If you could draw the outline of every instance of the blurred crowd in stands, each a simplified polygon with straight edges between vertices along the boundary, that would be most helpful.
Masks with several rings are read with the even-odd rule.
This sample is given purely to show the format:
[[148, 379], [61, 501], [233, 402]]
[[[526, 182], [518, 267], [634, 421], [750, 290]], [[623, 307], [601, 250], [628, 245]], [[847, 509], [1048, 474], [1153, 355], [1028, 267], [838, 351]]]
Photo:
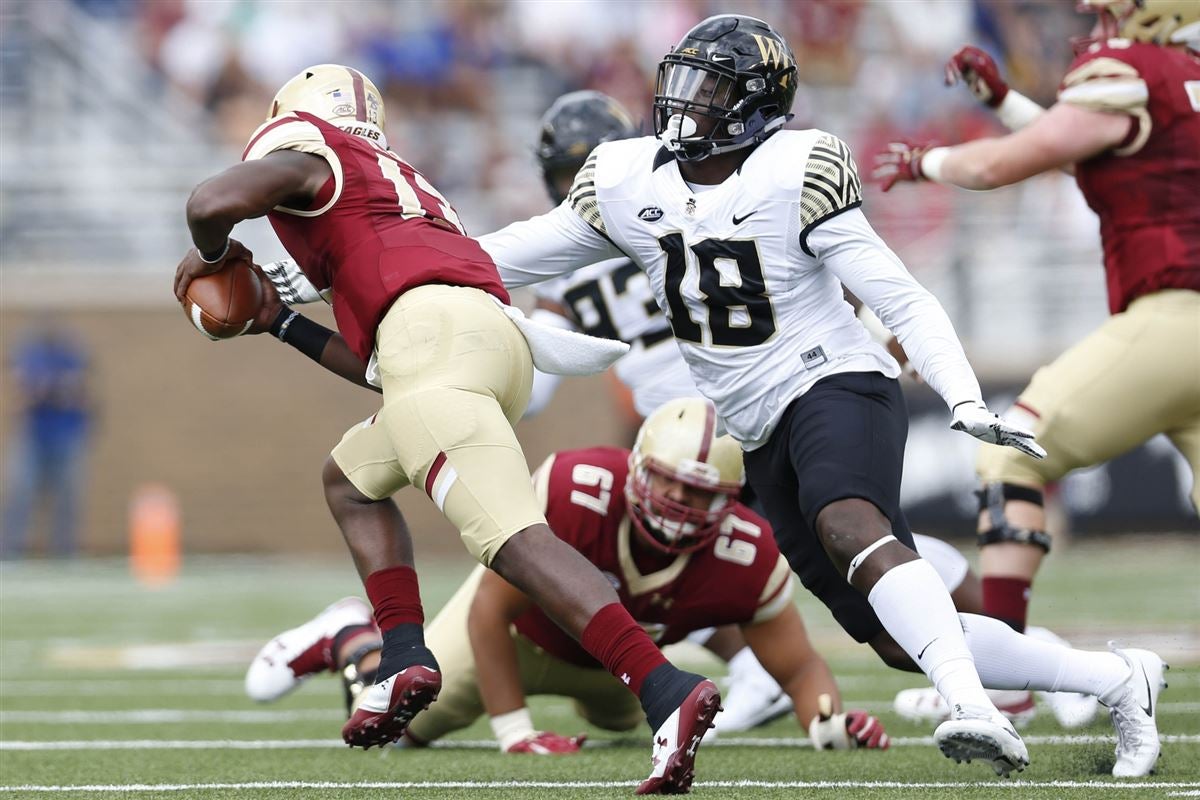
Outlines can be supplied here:
[[91, 15], [124, 18], [135, 28], [143, 55], [164, 83], [181, 90], [210, 111], [221, 140], [230, 148], [239, 148], [263, 117], [274, 89], [307, 64], [332, 61], [353, 64], [372, 76], [387, 98], [390, 143], [453, 199], [480, 190], [501, 201], [491, 226], [539, 208], [541, 195], [523, 196], [537, 181], [530, 174], [532, 135], [538, 113], [560, 92], [589, 87], [612, 94], [649, 122], [655, 65], [688, 27], [710, 14], [734, 11], [766, 18], [786, 35], [795, 50], [803, 85], [793, 126], [826, 128], [846, 138], [861, 155], [896, 131], [917, 138], [942, 138], [974, 133], [994, 123], [962, 92], [942, 87], [942, 64], [962, 43], [976, 43], [996, 55], [1016, 87], [1043, 104], [1052, 102], [1057, 83], [1071, 57], [1067, 39], [1089, 25], [1062, 0], [940, 0], [873, 2], [866, 0], [461, 0], [428, 3], [423, 0], [151, 0], [75, 0]]

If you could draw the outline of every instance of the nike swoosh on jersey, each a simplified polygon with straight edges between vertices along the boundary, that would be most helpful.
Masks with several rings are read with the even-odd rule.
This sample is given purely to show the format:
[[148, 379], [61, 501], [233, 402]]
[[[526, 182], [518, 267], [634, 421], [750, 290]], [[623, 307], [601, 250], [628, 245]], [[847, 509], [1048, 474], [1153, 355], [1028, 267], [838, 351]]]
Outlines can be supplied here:
[[739, 225], [751, 216], [759, 212], [756, 210], [748, 213], [739, 218], [736, 214], [733, 217], [733, 222], [734, 226]]

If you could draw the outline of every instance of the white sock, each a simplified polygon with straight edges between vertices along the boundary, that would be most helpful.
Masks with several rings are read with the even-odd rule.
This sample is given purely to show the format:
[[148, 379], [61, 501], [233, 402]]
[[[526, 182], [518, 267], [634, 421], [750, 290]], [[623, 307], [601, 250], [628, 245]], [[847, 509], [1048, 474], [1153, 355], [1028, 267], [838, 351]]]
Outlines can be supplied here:
[[994, 708], [983, 689], [950, 596], [935, 570], [922, 558], [891, 568], [879, 579], [868, 595], [868, 600], [886, 630], [922, 670], [951, 708], [957, 705]]
[[998, 619], [974, 614], [960, 614], [963, 629], [979, 675], [984, 685], [993, 689], [1028, 689], [1053, 692], [1059, 691], [1076, 692], [1100, 697], [1123, 685], [1129, 673], [1129, 667], [1118, 655], [1106, 652], [1084, 651], [1020, 634]]

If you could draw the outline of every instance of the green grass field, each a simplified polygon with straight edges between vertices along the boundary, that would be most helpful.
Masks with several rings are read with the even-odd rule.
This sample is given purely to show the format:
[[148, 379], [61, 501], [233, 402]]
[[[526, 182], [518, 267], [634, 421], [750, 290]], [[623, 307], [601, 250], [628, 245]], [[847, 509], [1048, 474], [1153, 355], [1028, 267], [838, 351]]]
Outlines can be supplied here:
[[[336, 681], [317, 679], [274, 706], [256, 706], [242, 695], [243, 667], [262, 642], [358, 587], [347, 557], [321, 565], [256, 559], [190, 559], [177, 583], [157, 591], [138, 587], [119, 562], [7, 565], [0, 569], [0, 796], [44, 798], [453, 798], [626, 798], [650, 767], [647, 733], [621, 738], [587, 728], [564, 699], [537, 699], [532, 704], [537, 725], [566, 734], [587, 730], [593, 743], [579, 756], [553, 758], [501, 756], [489, 742], [486, 720], [429, 751], [350, 751], [340, 743], [341, 699]], [[902, 721], [889, 710], [895, 691], [918, 684], [920, 678], [886, 670], [833, 626], [826, 612], [805, 595], [799, 601], [814, 638], [835, 669], [848, 704], [879, 713], [896, 743], [888, 752], [817, 753], [799, 741], [804, 734], [790, 718], [704, 748], [699, 755], [695, 796], [715, 798], [805, 797], [924, 798], [1112, 798], [1200, 796], [1200, 542], [1193, 536], [1110, 539], [1056, 553], [1038, 583], [1032, 617], [1084, 647], [1101, 648], [1107, 638], [1156, 649], [1173, 664], [1158, 715], [1165, 742], [1157, 776], [1141, 781], [1116, 781], [1109, 776], [1113, 745], [1107, 716], [1085, 730], [1063, 733], [1046, 710], [1025, 729], [1033, 764], [1018, 780], [998, 780], [984, 764], [954, 765], [930, 744], [928, 729]], [[459, 563], [449, 567], [421, 566], [427, 609], [439, 608], [471, 566]], [[717, 675], [717, 664], [694, 649], [673, 651], [677, 657]]]

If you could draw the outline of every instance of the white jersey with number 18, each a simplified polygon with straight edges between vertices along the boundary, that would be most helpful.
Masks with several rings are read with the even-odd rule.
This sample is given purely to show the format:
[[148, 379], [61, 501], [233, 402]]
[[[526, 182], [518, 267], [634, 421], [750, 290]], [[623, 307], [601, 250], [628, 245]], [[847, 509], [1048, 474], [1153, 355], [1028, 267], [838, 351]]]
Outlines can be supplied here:
[[979, 388], [947, 317], [936, 300], [913, 279], [862, 217], [860, 180], [848, 149], [838, 138], [818, 130], [778, 132], [756, 148], [737, 172], [718, 186], [693, 188], [683, 179], [675, 158], [651, 137], [601, 144], [587, 160], [563, 206], [548, 214], [481, 238], [508, 286], [532, 283], [623, 252], [644, 270], [700, 391], [714, 402], [727, 430], [750, 450], [763, 444], [788, 404], [825, 376], [846, 372], [878, 372], [893, 378], [901, 372], [896, 362], [868, 333], [842, 295], [842, 283], [864, 301], [898, 335], [921, 375], [950, 403], [979, 399]]

